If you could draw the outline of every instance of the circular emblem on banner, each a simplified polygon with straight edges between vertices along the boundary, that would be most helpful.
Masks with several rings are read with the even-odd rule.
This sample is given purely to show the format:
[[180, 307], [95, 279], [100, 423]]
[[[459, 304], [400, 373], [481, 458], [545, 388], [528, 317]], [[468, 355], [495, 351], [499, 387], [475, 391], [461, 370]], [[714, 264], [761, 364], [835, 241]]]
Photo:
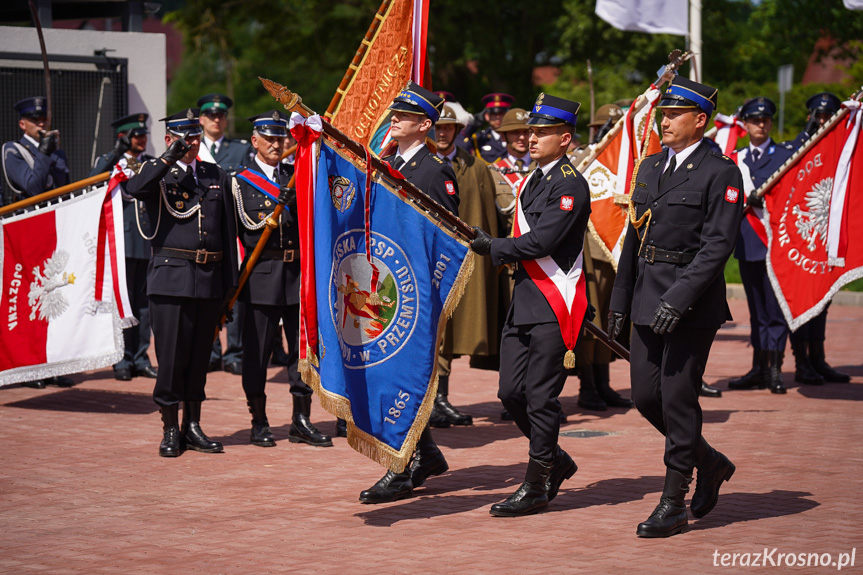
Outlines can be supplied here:
[[329, 184], [331, 193], [331, 197], [334, 205], [340, 212], [344, 213], [351, 206], [356, 195], [356, 189], [352, 181], [342, 176], [329, 176]]
[[411, 338], [418, 315], [416, 277], [403, 249], [388, 237], [372, 232], [371, 239], [371, 264], [365, 255], [365, 235], [363, 230], [351, 230], [341, 235], [334, 244], [329, 292], [330, 312], [335, 329], [340, 341], [342, 361], [348, 369], [362, 369], [381, 363], [395, 356]]

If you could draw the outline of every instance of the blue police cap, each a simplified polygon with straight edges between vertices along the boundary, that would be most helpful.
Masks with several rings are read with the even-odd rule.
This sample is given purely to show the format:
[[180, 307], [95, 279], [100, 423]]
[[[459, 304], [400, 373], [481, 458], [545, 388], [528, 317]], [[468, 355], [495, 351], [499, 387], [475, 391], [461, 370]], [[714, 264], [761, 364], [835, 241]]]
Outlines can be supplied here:
[[159, 121], [166, 121], [166, 130], [173, 135], [181, 136], [186, 133], [189, 136], [198, 136], [203, 132], [199, 120], [199, 110], [196, 108], [189, 108], [182, 111], [164, 118]]
[[542, 92], [538, 97], [529, 115], [526, 125], [531, 126], [553, 126], [565, 124], [575, 126], [577, 121], [577, 115], [580, 108], [580, 103], [553, 96], [546, 95]]
[[200, 113], [217, 112], [227, 113], [227, 111], [233, 104], [232, 99], [225, 95], [217, 93], [212, 93], [203, 96], [197, 100], [197, 105], [200, 109]]
[[657, 108], [698, 108], [710, 117], [718, 104], [718, 89], [695, 82], [677, 74], [662, 96]]
[[834, 114], [841, 108], [841, 101], [837, 96], [829, 92], [823, 92], [814, 95], [807, 100], [806, 106], [810, 113], [811, 114]]
[[389, 108], [391, 110], [417, 114], [423, 114], [429, 117], [434, 124], [438, 121], [444, 101], [441, 97], [411, 81], [409, 81], [405, 87], [394, 99]]
[[287, 119], [279, 110], [273, 110], [254, 116], [248, 118], [248, 121], [252, 122], [254, 131], [262, 135], [270, 136], [285, 137], [287, 134]]
[[125, 116], [116, 120], [111, 124], [115, 130], [115, 134], [128, 133], [129, 136], [137, 136], [144, 135], [149, 133], [146, 123], [148, 119], [148, 114], [141, 113]]
[[738, 113], [738, 116], [742, 121], [750, 118], [764, 117], [773, 118], [776, 112], [776, 106], [770, 99], [763, 97], [757, 97], [749, 100], [743, 104]]
[[14, 107], [21, 117], [35, 118], [44, 117], [47, 115], [47, 98], [40, 96], [23, 99], [16, 103]]

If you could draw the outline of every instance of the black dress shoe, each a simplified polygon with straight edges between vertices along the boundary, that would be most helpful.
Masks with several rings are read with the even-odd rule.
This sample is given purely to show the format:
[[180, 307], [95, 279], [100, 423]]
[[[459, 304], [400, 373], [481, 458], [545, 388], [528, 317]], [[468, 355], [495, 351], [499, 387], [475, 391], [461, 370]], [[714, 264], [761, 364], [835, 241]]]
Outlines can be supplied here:
[[70, 378], [63, 376], [52, 376], [54, 377], [45, 378], [43, 381], [45, 385], [67, 388], [76, 385], [76, 382]]
[[228, 372], [234, 375], [242, 375], [242, 365], [241, 361], [236, 361], [228, 363], [224, 367], [224, 371]]
[[40, 389], [44, 389], [46, 386], [44, 380], [32, 380], [34, 381], [22, 382], [21, 384], [22, 386], [31, 388]]
[[410, 495], [413, 488], [409, 472], [395, 473], [389, 469], [383, 477], [370, 488], [361, 492], [359, 499], [363, 504], [375, 504], [391, 502], [404, 498]]
[[180, 432], [178, 427], [174, 426], [164, 430], [163, 435], [163, 439], [159, 447], [159, 456], [164, 457], [178, 457], [181, 452]]
[[305, 443], [312, 446], [319, 447], [330, 447], [333, 445], [331, 437], [320, 432], [305, 415], [295, 415], [289, 433], [289, 441], [292, 443]]
[[722, 396], [722, 391], [716, 388], [709, 385], [702, 380], [701, 387], [699, 393], [700, 396], [705, 397], [713, 397], [717, 398]]
[[577, 466], [570, 456], [558, 446], [558, 450], [552, 465], [552, 469], [549, 478], [548, 498], [549, 502], [555, 498], [563, 481], [571, 478], [577, 472]]
[[514, 494], [502, 502], [491, 505], [490, 514], [497, 517], [515, 517], [537, 513], [547, 508], [549, 501], [548, 492], [550, 475], [553, 464], [543, 462], [530, 458], [524, 482], [519, 487]]
[[149, 378], [153, 378], [153, 379], [157, 378], [158, 373], [156, 368], [150, 365], [140, 369], [136, 369], [136, 374], [139, 376]]
[[698, 469], [695, 490], [690, 505], [690, 509], [694, 517], [699, 518], [706, 516], [715, 506], [718, 500], [719, 490], [722, 482], [730, 480], [736, 469], [735, 465], [722, 453], [716, 452], [716, 456], [712, 462]]
[[336, 428], [336, 437], [347, 437], [347, 424], [346, 420], [337, 417]]
[[121, 381], [131, 381], [132, 377], [132, 372], [130, 368], [118, 368], [114, 369], [114, 379]]

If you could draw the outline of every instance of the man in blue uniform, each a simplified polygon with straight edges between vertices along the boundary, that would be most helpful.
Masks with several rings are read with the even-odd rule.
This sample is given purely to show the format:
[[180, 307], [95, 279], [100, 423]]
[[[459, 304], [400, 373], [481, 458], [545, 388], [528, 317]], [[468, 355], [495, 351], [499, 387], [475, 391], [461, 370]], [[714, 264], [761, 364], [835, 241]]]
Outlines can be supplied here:
[[[525, 480], [512, 496], [490, 508], [491, 515], [504, 517], [525, 515], [541, 511], [555, 498], [562, 483], [577, 471], [576, 463], [558, 444], [561, 409], [558, 399], [566, 378], [564, 359], [567, 350], [562, 332], [562, 323], [541, 285], [552, 282], [549, 278], [565, 278], [566, 292], [575, 293], [577, 277], [571, 273], [581, 263], [584, 238], [590, 215], [590, 195], [587, 182], [574, 168], [566, 155], [576, 124], [580, 103], [540, 94], [527, 121], [531, 133], [529, 142], [530, 158], [538, 163], [519, 190], [514, 237], [494, 239], [479, 228], [471, 247], [479, 255], [490, 255], [493, 265], [517, 264], [512, 301], [501, 336], [499, 398], [529, 442], [529, 457]], [[583, 318], [572, 318], [580, 326]]]
[[[826, 336], [826, 319], [829, 303], [822, 312], [789, 335], [795, 359], [795, 380], [805, 384], [820, 385], [826, 382], [846, 383], [850, 381], [850, 375], [836, 370], [826, 362], [824, 343]], [[790, 143], [796, 149], [801, 146], [841, 108], [841, 101], [835, 94], [823, 92], [814, 95], [807, 100], [806, 104], [809, 111], [806, 128]]]
[[[218, 93], [212, 93], [201, 97], [197, 102], [200, 110], [200, 121], [203, 131], [199, 153], [199, 157], [204, 161], [218, 164], [227, 174], [232, 175], [242, 167], [247, 166], [255, 153], [248, 141], [229, 139], [224, 136], [227, 124], [227, 113], [234, 103], [229, 97]], [[227, 345], [223, 355], [220, 338], [215, 340], [211, 354], [209, 367], [210, 371], [223, 369], [237, 376], [242, 373], [242, 359], [243, 353], [241, 336], [244, 312], [244, 303], [238, 302], [234, 307], [232, 312], [235, 320], [226, 325]]]
[[[298, 372], [300, 271], [299, 230], [295, 217], [296, 193], [291, 189], [287, 198], [288, 206], [280, 215], [277, 228], [273, 230], [239, 297], [246, 306], [243, 325], [244, 359], [242, 366], [242, 384], [252, 418], [251, 443], [263, 447], [275, 446], [275, 438], [270, 431], [266, 410], [265, 388], [268, 364], [275, 342], [281, 340], [278, 321], [282, 321], [289, 348], [287, 371], [293, 398], [293, 417], [288, 439], [293, 443], [301, 442], [316, 446], [332, 446], [332, 438], [321, 433], [310, 421], [312, 389], [301, 380]], [[269, 218], [277, 204], [271, 197], [280, 197], [280, 187], [288, 186], [294, 167], [281, 162], [287, 131], [287, 120], [277, 109], [249, 118], [253, 125], [251, 142], [256, 154], [249, 167], [233, 177], [232, 188], [239, 224], [238, 229], [245, 252], [245, 265], [256, 247]]]
[[[157, 373], [148, 356], [151, 335], [146, 278], [151, 249], [150, 243], [140, 234], [138, 221], [143, 219], [136, 202], [125, 193], [125, 183], [121, 182], [123, 206], [126, 281], [132, 315], [140, 321], [137, 325], [124, 329], [124, 357], [113, 367], [115, 380], [128, 381], [135, 376], [155, 378]], [[154, 158], [144, 153], [148, 142], [147, 114], [137, 113], [117, 119], [112, 124], [115, 130], [116, 138], [114, 149], [98, 158], [88, 177], [106, 172], [123, 171], [127, 178], [133, 178], [141, 164]]]
[[[458, 215], [458, 185], [454, 170], [425, 146], [425, 139], [440, 117], [443, 105], [442, 98], [412, 82], [408, 83], [390, 105], [391, 115], [391, 135], [398, 145], [397, 153], [384, 157], [384, 161], [403, 174], [405, 178], [454, 215]], [[374, 504], [394, 501], [408, 496], [414, 488], [421, 486], [429, 476], [442, 474], [448, 470], [448, 464], [443, 454], [433, 440], [428, 424], [421, 435], [414, 453], [405, 471], [397, 473], [390, 470], [374, 485], [360, 494], [360, 502], [368, 504]]]
[[766, 263], [767, 250], [766, 239], [760, 219], [763, 202], [753, 194], [793, 153], [791, 146], [776, 143], [769, 135], [776, 108], [773, 102], [766, 98], [760, 97], [749, 100], [742, 106], [738, 117], [743, 121], [750, 138], [749, 146], [737, 151], [738, 164], [744, 176], [745, 191], [748, 196], [746, 214], [742, 221], [734, 253], [739, 262], [741, 278], [746, 295], [750, 314], [750, 339], [753, 350], [752, 369], [745, 375], [729, 382], [729, 389], [770, 388], [771, 392], [779, 394], [786, 393], [786, 388], [782, 380], [781, 368], [788, 335], [788, 327], [768, 277]]
[[506, 153], [506, 142], [496, 130], [501, 126], [505, 114], [512, 106], [515, 99], [511, 95], [503, 93], [491, 93], [482, 98], [484, 108], [481, 114], [483, 119], [488, 123], [488, 127], [472, 135], [471, 140], [475, 154], [480, 157], [488, 163], [492, 163]]
[[668, 149], [643, 159], [634, 175], [630, 199], [630, 224], [625, 238], [609, 308], [609, 337], [616, 338], [629, 315], [633, 323], [630, 366], [632, 399], [643, 416], [665, 436], [665, 483], [659, 504], [647, 520], [637, 526], [638, 537], [666, 537], [688, 530], [687, 513], [684, 500], [695, 468], [699, 471], [690, 509], [695, 517], [701, 518], [715, 507], [721, 482], [730, 478], [736, 468], [726, 457], [709, 446], [702, 436], [702, 413], [699, 404], [699, 392], [710, 349], [719, 326], [730, 318], [723, 273], [724, 265], [732, 251], [742, 215], [742, 176], [734, 162], [713, 150], [703, 139], [705, 128], [719, 98], [716, 89], [676, 75], [657, 106], [662, 112], [662, 142]]
[[[144, 231], [153, 246], [147, 277], [147, 292], [150, 299], [150, 314], [159, 369], [154, 390], [154, 399], [161, 411], [164, 435], [159, 448], [160, 456], [177, 457], [184, 447], [204, 452], [222, 452], [222, 444], [207, 437], [200, 428], [201, 405], [204, 399], [208, 359], [225, 297], [237, 286], [236, 229], [227, 174], [217, 165], [197, 160], [201, 132], [197, 109], [190, 108], [162, 119], [166, 124], [165, 142], [169, 149], [159, 158], [144, 162], [138, 175], [126, 183], [126, 192], [143, 204], [149, 222]], [[184, 404], [182, 429], [177, 423], [180, 402]]]

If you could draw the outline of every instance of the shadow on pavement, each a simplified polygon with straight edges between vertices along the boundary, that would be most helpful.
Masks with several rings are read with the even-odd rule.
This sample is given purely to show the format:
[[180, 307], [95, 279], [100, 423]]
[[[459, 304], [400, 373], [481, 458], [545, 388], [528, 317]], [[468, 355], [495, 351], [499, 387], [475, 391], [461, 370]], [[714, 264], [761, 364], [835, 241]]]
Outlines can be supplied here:
[[[818, 399], [863, 401], [863, 385], [857, 385], [853, 383], [827, 383], [821, 386], [802, 385], [798, 386], [799, 393], [807, 398]], [[840, 371], [854, 374], [855, 369], [841, 368]]]
[[809, 499], [814, 494], [807, 492], [779, 490], [774, 490], [768, 493], [735, 493], [721, 494], [716, 509], [707, 517], [697, 520], [690, 524], [693, 530], [718, 528], [735, 523], [799, 514], [819, 506], [819, 502]]
[[61, 391], [46, 393], [27, 399], [5, 404], [6, 406], [27, 409], [49, 411], [104, 413], [133, 414], [149, 414], [157, 411], [157, 406], [153, 401], [152, 394], [120, 391], [99, 390], [80, 388], [68, 388]]

